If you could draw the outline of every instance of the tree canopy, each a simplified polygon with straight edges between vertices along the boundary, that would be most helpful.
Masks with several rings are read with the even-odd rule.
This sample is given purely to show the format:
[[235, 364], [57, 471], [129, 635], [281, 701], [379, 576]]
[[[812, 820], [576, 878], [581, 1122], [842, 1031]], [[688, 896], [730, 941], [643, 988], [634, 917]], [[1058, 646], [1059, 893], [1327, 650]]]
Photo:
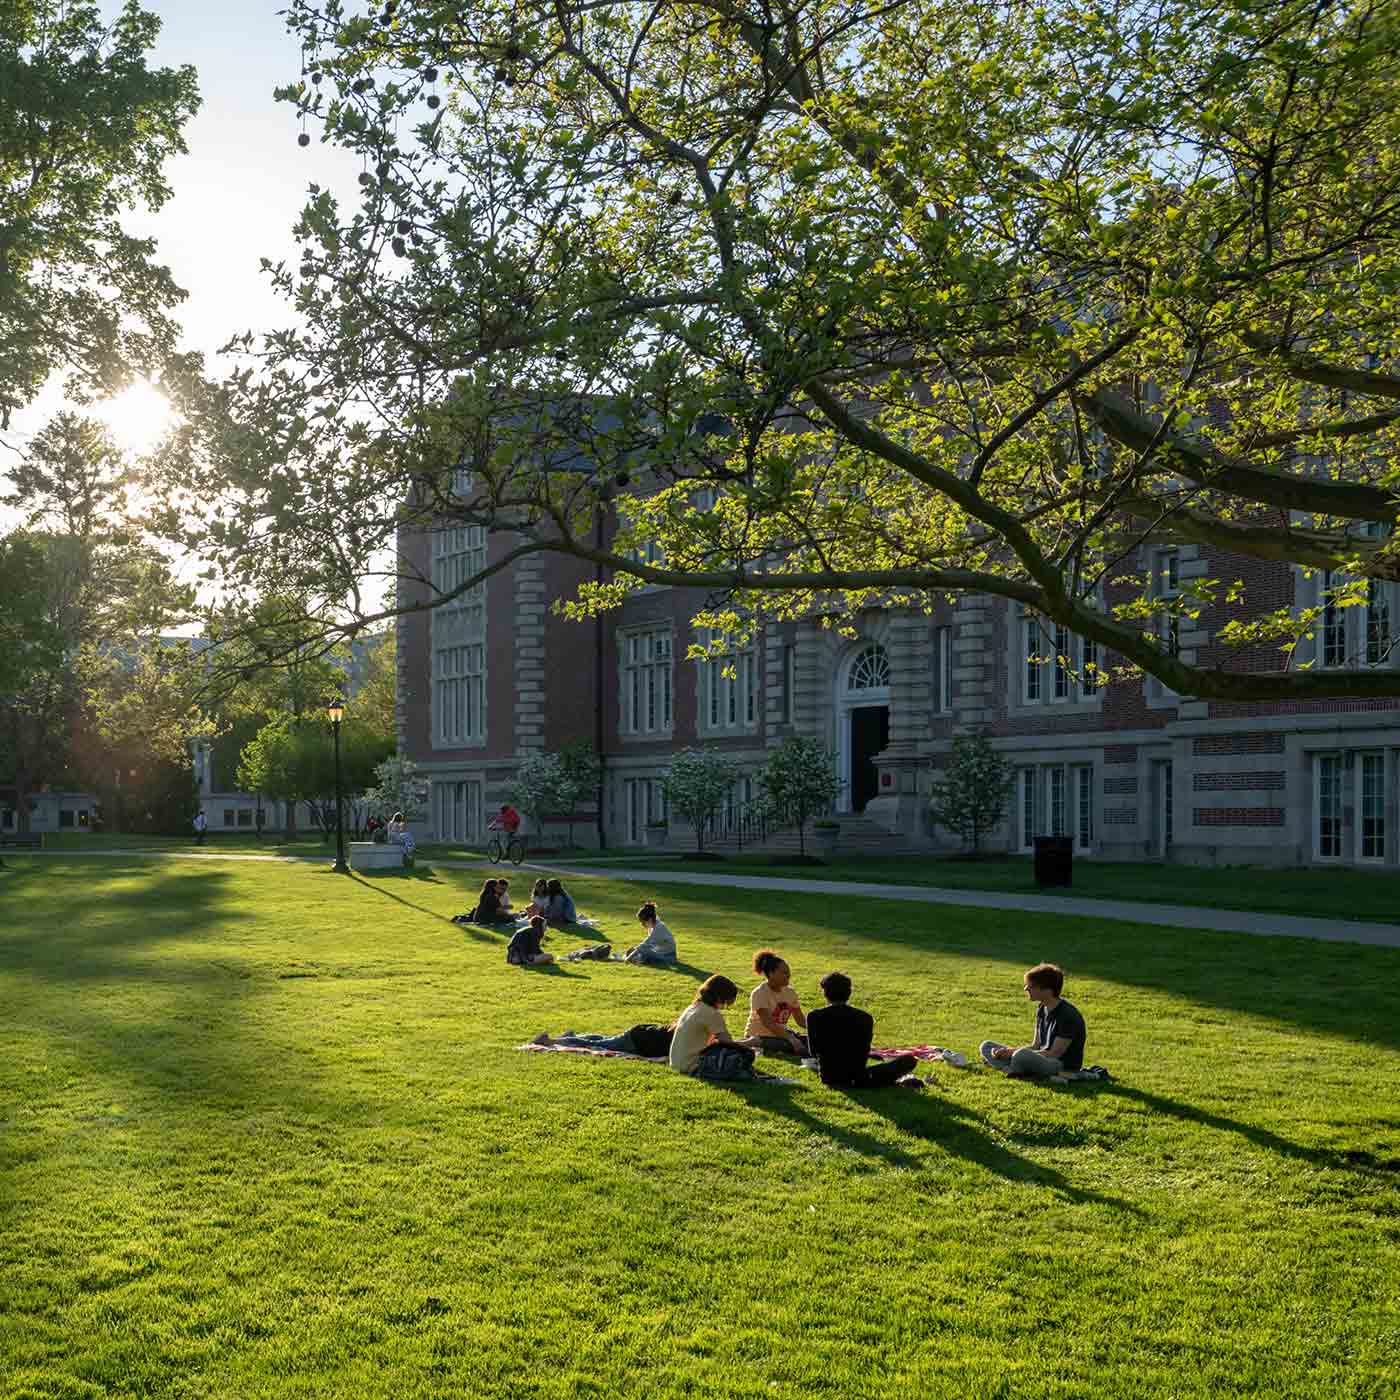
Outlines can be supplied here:
[[21, 0], [0, 5], [0, 345], [0, 429], [57, 372], [70, 373], [83, 388], [114, 388], [135, 369], [148, 369], [173, 350], [177, 331], [169, 312], [184, 296], [154, 257], [154, 242], [130, 235], [123, 226], [124, 211], [140, 206], [155, 211], [169, 198], [164, 163], [185, 150], [181, 130], [199, 103], [192, 67], [148, 69], [145, 59], [160, 29], [158, 18], [131, 0], [109, 21], [98, 4]]
[[[272, 269], [300, 324], [246, 347], [249, 363], [214, 394], [184, 385], [190, 420], [166, 457], [171, 483], [204, 517], [187, 527], [246, 585], [290, 571], [310, 595], [347, 597], [401, 528], [445, 519], [511, 534], [491, 571], [530, 551], [563, 551], [611, 570], [573, 603], [586, 613], [648, 583], [697, 584], [715, 598], [701, 624], [731, 631], [814, 612], [845, 617], [872, 603], [925, 607], [949, 592], [991, 593], [1071, 629], [1181, 693], [1238, 700], [1400, 694], [1400, 670], [1388, 665], [1324, 672], [1294, 646], [1319, 615], [1248, 594], [1242, 569], [1160, 590], [1142, 565], [1143, 543], [1188, 543], [1325, 573], [1344, 604], [1371, 580], [1400, 579], [1395, 525], [1400, 443], [1400, 9], [1370, 0], [1191, 0], [1026, 6], [1006, 0], [616, 0], [479, 0], [469, 7], [394, 3], [353, 15], [339, 0], [292, 0], [287, 20], [305, 48], [307, 70], [281, 94], [364, 162], [358, 208], [315, 188], [298, 227], [300, 261]], [[1178, 620], [1228, 598], [1254, 615], [1217, 629], [1208, 659], [1189, 663], [1169, 641]], [[604, 548], [594, 535], [598, 512], [617, 512], [622, 528]]]

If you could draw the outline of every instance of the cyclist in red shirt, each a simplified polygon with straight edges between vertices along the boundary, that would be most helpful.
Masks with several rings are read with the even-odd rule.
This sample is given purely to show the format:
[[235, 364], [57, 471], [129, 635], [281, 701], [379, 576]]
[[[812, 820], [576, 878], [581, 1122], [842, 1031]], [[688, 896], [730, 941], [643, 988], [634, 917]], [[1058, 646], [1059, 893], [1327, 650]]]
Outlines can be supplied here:
[[521, 824], [521, 817], [518, 811], [508, 803], [501, 806], [498, 817], [489, 824], [489, 829], [495, 829], [504, 830], [507, 834], [512, 836], [516, 834]]

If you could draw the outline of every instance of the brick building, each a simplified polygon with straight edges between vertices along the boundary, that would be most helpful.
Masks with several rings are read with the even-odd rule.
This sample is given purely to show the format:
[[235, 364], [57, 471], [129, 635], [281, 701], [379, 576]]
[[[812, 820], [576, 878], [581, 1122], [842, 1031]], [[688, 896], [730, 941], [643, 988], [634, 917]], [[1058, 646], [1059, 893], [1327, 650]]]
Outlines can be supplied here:
[[[689, 589], [647, 588], [602, 620], [578, 624], [554, 615], [549, 605], [593, 573], [577, 561], [537, 556], [499, 574], [451, 606], [401, 617], [398, 637], [400, 750], [422, 765], [432, 781], [430, 832], [441, 839], [478, 840], [521, 754], [590, 738], [604, 759], [603, 804], [590, 829], [612, 847], [644, 844], [647, 824], [666, 816], [659, 785], [671, 752], [697, 742], [725, 749], [750, 775], [785, 734], [799, 732], [820, 738], [834, 749], [845, 786], [837, 808], [853, 825], [882, 828], [912, 847], [949, 847], [949, 836], [931, 826], [926, 795], [955, 733], [984, 730], [1017, 769], [1012, 813], [991, 845], [1026, 851], [1037, 834], [1070, 834], [1083, 855], [1209, 863], [1397, 865], [1400, 861], [1400, 701], [1347, 701], [1241, 705], [1182, 699], [1151, 678], [1094, 689], [1046, 657], [1111, 664], [1068, 634], [1045, 636], [1042, 623], [1004, 600], [968, 595], [928, 616], [891, 610], [863, 614], [853, 640], [813, 620], [767, 628], [726, 679], [719, 664], [686, 661], [691, 616], [705, 599]], [[1310, 604], [1321, 582], [1290, 567], [1216, 555], [1187, 545], [1149, 551], [1139, 564], [1165, 594], [1192, 577], [1245, 578], [1254, 607]], [[1394, 584], [1374, 585], [1366, 606], [1327, 609], [1314, 644], [1317, 666], [1397, 665], [1389, 634], [1400, 607]], [[511, 546], [474, 528], [401, 535], [401, 550], [437, 589], [448, 590]], [[1186, 660], [1211, 661], [1214, 632], [1232, 615], [1223, 603], [1171, 638]], [[1235, 666], [1274, 667], [1277, 651], [1236, 655]], [[401, 589], [404, 602], [427, 597], [427, 583]], [[735, 793], [736, 806], [753, 794], [748, 776]]]

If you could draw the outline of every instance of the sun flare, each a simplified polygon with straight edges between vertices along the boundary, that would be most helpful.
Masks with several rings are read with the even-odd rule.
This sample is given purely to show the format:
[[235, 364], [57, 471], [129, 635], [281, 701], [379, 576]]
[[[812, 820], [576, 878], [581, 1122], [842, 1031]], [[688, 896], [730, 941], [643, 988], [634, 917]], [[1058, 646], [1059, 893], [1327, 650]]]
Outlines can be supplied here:
[[150, 451], [175, 422], [175, 415], [167, 399], [148, 382], [138, 380], [116, 395], [96, 405], [95, 414], [109, 429], [120, 447], [128, 453], [139, 455]]

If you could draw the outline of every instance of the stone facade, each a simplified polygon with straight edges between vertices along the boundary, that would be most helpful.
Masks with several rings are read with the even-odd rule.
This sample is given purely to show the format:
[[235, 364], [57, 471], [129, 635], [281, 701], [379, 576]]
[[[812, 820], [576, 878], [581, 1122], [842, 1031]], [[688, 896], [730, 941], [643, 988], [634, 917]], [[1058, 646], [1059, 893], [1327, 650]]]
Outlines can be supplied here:
[[[433, 741], [432, 628], [420, 615], [400, 623], [400, 717], [405, 751], [424, 766], [434, 784], [432, 834], [477, 840], [521, 754], [589, 738], [605, 761], [601, 801], [576, 816], [575, 836], [618, 846], [645, 844], [645, 824], [660, 815], [658, 783], [673, 752], [696, 743], [724, 748], [749, 775], [790, 732], [814, 736], [831, 747], [847, 785], [840, 802], [918, 847], [952, 849], [947, 833], [933, 829], [928, 810], [929, 785], [958, 733], [985, 732], [1018, 771], [1016, 797], [992, 847], [1025, 851], [1036, 834], [1071, 834], [1083, 855], [1113, 859], [1162, 859], [1205, 864], [1400, 864], [1400, 703], [1387, 701], [1228, 706], [1179, 698], [1152, 680], [1118, 681], [1098, 691], [1061, 677], [1049, 658], [1031, 675], [1029, 628], [1040, 625], [1003, 600], [977, 596], [937, 601], [928, 614], [873, 609], [842, 629], [816, 619], [770, 627], [756, 640], [752, 662], [753, 700], [711, 697], [703, 663], [686, 660], [691, 617], [706, 599], [686, 589], [646, 589], [601, 621], [569, 623], [550, 607], [590, 574], [584, 566], [547, 556], [491, 578], [486, 587], [486, 723], [479, 741], [452, 751]], [[1293, 571], [1182, 548], [1176, 554], [1173, 579], [1250, 577], [1251, 595], [1272, 606], [1293, 602]], [[1181, 628], [1176, 641], [1187, 659], [1215, 660], [1213, 636], [1235, 612], [1223, 601]], [[1231, 661], [1244, 667], [1277, 665], [1277, 654], [1264, 651]], [[406, 555], [427, 559], [427, 542], [405, 540]], [[1039, 651], [1053, 653], [1066, 639], [1049, 636]], [[638, 715], [639, 682], [653, 708]], [[872, 755], [870, 735], [884, 736]]]

